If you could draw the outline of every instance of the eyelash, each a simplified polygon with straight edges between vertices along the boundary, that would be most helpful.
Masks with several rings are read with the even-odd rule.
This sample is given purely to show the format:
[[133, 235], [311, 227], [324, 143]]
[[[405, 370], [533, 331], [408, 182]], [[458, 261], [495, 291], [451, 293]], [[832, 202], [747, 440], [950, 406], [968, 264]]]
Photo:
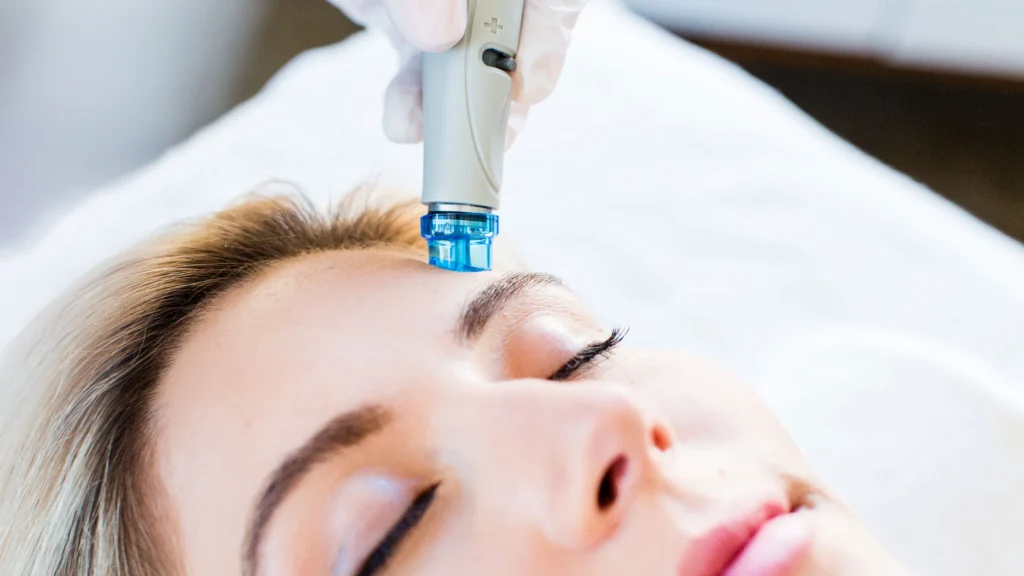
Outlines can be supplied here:
[[607, 357], [623, 340], [628, 333], [628, 329], [613, 328], [609, 337], [605, 340], [592, 343], [586, 346], [547, 379], [555, 381], [565, 381], [581, 369], [586, 367]]
[[415, 528], [426, 514], [434, 500], [439, 484], [434, 484], [416, 497], [402, 517], [383, 539], [379, 545], [372, 551], [358, 572], [356, 576], [371, 576], [380, 572], [391, 559], [398, 546], [408, 533]]

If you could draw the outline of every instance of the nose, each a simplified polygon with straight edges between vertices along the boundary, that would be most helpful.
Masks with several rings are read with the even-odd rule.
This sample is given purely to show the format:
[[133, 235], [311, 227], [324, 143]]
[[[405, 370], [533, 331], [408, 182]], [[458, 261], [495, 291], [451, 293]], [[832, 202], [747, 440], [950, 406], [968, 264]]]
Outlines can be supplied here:
[[[527, 511], [548, 540], [558, 546], [573, 549], [593, 549], [612, 536], [646, 486], [653, 484], [651, 451], [667, 449], [670, 442], [666, 427], [647, 414], [626, 386], [592, 382], [557, 385], [543, 381], [517, 381], [503, 385], [493, 398], [495, 411], [488, 410], [490, 423], [483, 426], [497, 433], [501, 445], [492, 445], [492, 465], [505, 472], [496, 482], [504, 494], [517, 494], [510, 515]], [[502, 428], [516, 431], [512, 434], [500, 434]]]
[[569, 548], [592, 548], [611, 536], [622, 521], [641, 489], [650, 467], [648, 450], [652, 445], [644, 415], [630, 396], [622, 390], [611, 389], [582, 391], [577, 398], [564, 398], [573, 405], [565, 407], [559, 428], [552, 431], [562, 464], [553, 466], [547, 513], [542, 512], [541, 522], [551, 540]]

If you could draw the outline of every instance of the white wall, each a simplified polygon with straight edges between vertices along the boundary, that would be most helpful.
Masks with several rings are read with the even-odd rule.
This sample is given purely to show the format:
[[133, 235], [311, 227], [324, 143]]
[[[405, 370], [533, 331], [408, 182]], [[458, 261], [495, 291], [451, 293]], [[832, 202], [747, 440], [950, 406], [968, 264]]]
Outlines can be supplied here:
[[636, 11], [674, 29], [700, 36], [874, 57], [908, 66], [976, 74], [994, 74], [1024, 79], [1024, 0], [626, 0]]
[[882, 4], [890, 0], [626, 0], [636, 11], [676, 30], [704, 35], [801, 46], [824, 46], [831, 50], [855, 52], [866, 49], [869, 45], [874, 24]]
[[892, 58], [896, 61], [914, 65], [955, 69], [962, 69], [1024, 77], [1024, 0], [916, 0], [912, 14], [894, 47]]
[[36, 216], [57, 200], [103, 182], [145, 162], [231, 106], [239, 70], [263, 11], [263, 0], [0, 0], [0, 243], [22, 236]]

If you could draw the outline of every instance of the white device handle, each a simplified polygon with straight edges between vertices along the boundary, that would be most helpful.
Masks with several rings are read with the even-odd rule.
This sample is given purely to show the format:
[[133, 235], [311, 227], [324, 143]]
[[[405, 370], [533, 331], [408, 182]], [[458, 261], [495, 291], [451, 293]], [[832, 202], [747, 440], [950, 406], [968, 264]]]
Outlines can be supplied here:
[[424, 170], [422, 201], [429, 206], [456, 205], [494, 210], [499, 206], [506, 135], [511, 97], [512, 79], [519, 42], [524, 0], [468, 0], [468, 17], [466, 33], [456, 46], [444, 52], [423, 54]]

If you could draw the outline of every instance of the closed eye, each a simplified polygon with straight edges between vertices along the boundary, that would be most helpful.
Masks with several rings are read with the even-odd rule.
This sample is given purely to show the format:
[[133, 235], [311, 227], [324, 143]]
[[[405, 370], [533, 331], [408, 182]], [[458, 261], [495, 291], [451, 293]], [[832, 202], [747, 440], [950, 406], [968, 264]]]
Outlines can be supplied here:
[[399, 547], [409, 534], [420, 522], [426, 514], [434, 500], [439, 484], [435, 484], [417, 496], [402, 517], [370, 554], [358, 572], [356, 576], [372, 576], [381, 572], [395, 555]]
[[555, 381], [565, 381], [580, 370], [589, 366], [607, 357], [612, 350], [619, 345], [628, 333], [628, 329], [614, 328], [607, 339], [589, 344], [582, 349], [547, 379]]

